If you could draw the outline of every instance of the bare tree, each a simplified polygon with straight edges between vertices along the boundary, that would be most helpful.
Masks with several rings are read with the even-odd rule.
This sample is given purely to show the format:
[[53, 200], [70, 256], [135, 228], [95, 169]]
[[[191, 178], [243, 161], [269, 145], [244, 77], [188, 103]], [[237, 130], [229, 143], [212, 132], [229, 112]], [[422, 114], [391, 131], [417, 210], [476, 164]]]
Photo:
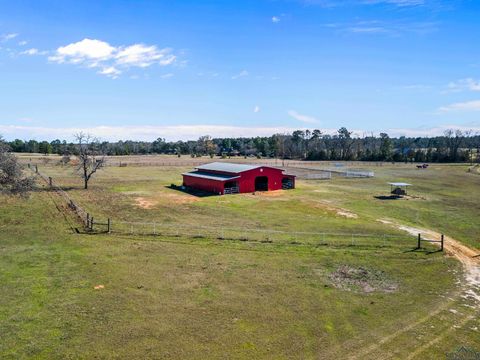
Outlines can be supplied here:
[[75, 140], [78, 153], [78, 158], [79, 162], [76, 168], [77, 172], [84, 181], [84, 189], [88, 189], [88, 182], [95, 173], [104, 166], [106, 160], [103, 151], [101, 151], [100, 145], [97, 139], [89, 134], [81, 132], [74, 135]]
[[448, 129], [444, 131], [444, 135], [446, 139], [447, 145], [449, 152], [450, 160], [454, 162], [457, 160], [458, 155], [458, 151], [462, 144], [465, 136], [461, 130]]
[[34, 178], [25, 176], [23, 170], [23, 168], [15, 155], [10, 152], [10, 148], [3, 140], [0, 135], [0, 192], [14, 195], [27, 196], [29, 192], [33, 189], [34, 183]]

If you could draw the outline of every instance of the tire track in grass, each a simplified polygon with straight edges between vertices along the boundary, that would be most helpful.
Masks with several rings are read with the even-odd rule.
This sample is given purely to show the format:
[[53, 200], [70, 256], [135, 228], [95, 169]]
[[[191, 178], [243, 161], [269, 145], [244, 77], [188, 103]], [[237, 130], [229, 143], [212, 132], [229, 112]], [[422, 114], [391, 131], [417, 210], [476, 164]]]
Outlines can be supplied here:
[[[387, 336], [380, 339], [376, 343], [359, 350], [349, 359], [360, 359], [378, 350], [384, 345], [411, 331], [427, 322], [457, 302], [462, 300], [474, 300], [477, 315], [480, 308], [480, 260], [478, 252], [462, 244], [458, 241], [446, 235], [444, 243], [444, 250], [462, 263], [464, 270], [464, 283], [462, 289], [454, 294], [452, 299], [448, 302], [433, 310], [419, 320]], [[379, 219], [378, 221], [409, 233], [413, 235], [421, 234], [426, 237], [439, 239], [441, 234], [431, 230], [407, 226], [399, 224], [394, 221], [385, 219]], [[425, 344], [414, 350], [408, 357], [413, 358], [437, 343], [449, 333], [454, 330], [453, 326], [448, 328]], [[463, 325], [474, 318], [472, 314], [462, 319], [459, 325]], [[392, 353], [390, 357], [395, 356]]]
[[[455, 330], [455, 326], [450, 326], [440, 334], [432, 339], [428, 342], [418, 347], [411, 353], [409, 355], [406, 359], [413, 359], [443, 339], [450, 333], [454, 330]], [[465, 324], [474, 319], [478, 316], [478, 312], [476, 312], [475, 315], [469, 315], [464, 317], [460, 323], [456, 324], [454, 325], [458, 327], [463, 327]]]
[[[364, 359], [366, 355], [380, 349], [380, 347], [388, 343], [402, 335], [410, 331], [411, 331], [427, 322], [442, 312], [447, 310], [456, 300], [450, 300], [450, 301], [433, 310], [426, 315], [420, 319], [380, 339], [371, 345], [366, 347], [359, 350], [353, 355], [348, 358], [351, 359]], [[460, 296], [460, 292], [454, 295], [456, 297]]]

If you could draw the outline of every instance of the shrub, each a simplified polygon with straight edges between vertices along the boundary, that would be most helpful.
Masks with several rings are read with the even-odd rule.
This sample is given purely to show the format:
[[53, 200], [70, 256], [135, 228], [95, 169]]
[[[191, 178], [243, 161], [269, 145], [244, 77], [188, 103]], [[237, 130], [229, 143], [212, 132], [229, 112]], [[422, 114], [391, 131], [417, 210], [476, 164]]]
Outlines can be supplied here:
[[33, 189], [34, 183], [34, 178], [25, 176], [23, 172], [23, 168], [14, 154], [10, 153], [10, 149], [0, 140], [0, 191], [4, 193], [15, 195], [27, 196], [29, 192]]

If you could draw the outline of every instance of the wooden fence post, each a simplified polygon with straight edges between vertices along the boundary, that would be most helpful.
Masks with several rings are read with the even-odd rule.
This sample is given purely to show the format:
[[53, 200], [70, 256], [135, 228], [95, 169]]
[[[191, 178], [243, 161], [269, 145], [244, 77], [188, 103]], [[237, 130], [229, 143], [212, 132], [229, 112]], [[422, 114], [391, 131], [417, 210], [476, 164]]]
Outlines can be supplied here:
[[49, 185], [51, 189], [53, 185], [53, 182], [52, 177], [49, 177]]
[[89, 213], [87, 213], [86, 222], [87, 229], [89, 227], [90, 221], [90, 217]]
[[109, 217], [107, 220], [107, 232], [110, 233], [111, 231], [111, 220]]
[[35, 171], [38, 175], [38, 165], [35, 165]]
[[441, 234], [441, 251], [445, 250], [444, 249], [444, 234]]
[[93, 231], [94, 221], [93, 215], [90, 220], [90, 230]]
[[421, 235], [419, 232], [418, 236], [418, 240], [417, 249], [420, 249], [421, 247]]

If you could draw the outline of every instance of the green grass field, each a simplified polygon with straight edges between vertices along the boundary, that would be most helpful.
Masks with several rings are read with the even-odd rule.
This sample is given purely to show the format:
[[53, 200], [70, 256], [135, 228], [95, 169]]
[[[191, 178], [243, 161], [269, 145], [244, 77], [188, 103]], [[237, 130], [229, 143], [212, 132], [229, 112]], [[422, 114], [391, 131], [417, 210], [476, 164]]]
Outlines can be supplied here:
[[[0, 221], [0, 358], [190, 358], [194, 359], [217, 358], [313, 358], [401, 358], [436, 359], [462, 345], [480, 350], [478, 305], [463, 296], [462, 268], [456, 260], [438, 252], [410, 251], [415, 245], [412, 237], [392, 238], [397, 243], [379, 247], [348, 246], [349, 239], [341, 246], [317, 246], [313, 241], [300, 245], [286, 241], [269, 243], [220, 240], [213, 238], [174, 237], [109, 234], [75, 234], [71, 228], [76, 225], [74, 217], [58, 211], [54, 203], [61, 205], [62, 199], [49, 191], [39, 190], [27, 200], [1, 196]], [[297, 190], [265, 195], [240, 195], [198, 198], [167, 188], [172, 183], [179, 183], [185, 167], [107, 167], [92, 180], [91, 189], [85, 192], [69, 167], [42, 165], [41, 170], [67, 189], [70, 196], [98, 218], [111, 217], [115, 221], [149, 221], [194, 227], [201, 225], [341, 233], [358, 233], [399, 235], [403, 233], [378, 221], [385, 218], [438, 230], [479, 249], [480, 226], [474, 221], [479, 212], [478, 175], [467, 174], [464, 166], [433, 166], [425, 172], [403, 165], [377, 167], [374, 179], [335, 178], [329, 181], [299, 181]], [[411, 181], [414, 200], [378, 200], [373, 196], [386, 194], [389, 188], [386, 181]], [[352, 270], [355, 276], [343, 278], [342, 268]]]

